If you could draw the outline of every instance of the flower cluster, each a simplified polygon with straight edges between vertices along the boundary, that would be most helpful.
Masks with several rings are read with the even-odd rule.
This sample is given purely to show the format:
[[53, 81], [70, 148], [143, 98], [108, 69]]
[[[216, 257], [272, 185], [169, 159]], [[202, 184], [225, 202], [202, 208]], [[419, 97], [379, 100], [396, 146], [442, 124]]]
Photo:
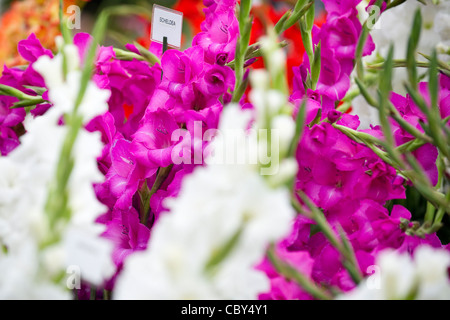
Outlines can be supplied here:
[[[297, 148], [298, 171], [294, 191], [306, 194], [323, 213], [337, 235], [343, 230], [354, 251], [357, 265], [364, 277], [368, 276], [380, 251], [389, 248], [402, 252], [414, 252], [415, 248], [423, 244], [441, 248], [442, 244], [435, 233], [427, 235], [424, 239], [408, 235], [402, 225], [408, 224], [411, 219], [411, 213], [401, 205], [394, 205], [390, 211], [386, 207], [389, 201], [405, 198], [405, 179], [391, 166], [385, 163], [371, 148], [348, 137], [345, 128], [357, 133], [360, 123], [357, 115], [344, 114], [334, 108], [349, 91], [358, 40], [362, 28], [357, 16], [356, 6], [358, 1], [347, 1], [338, 5], [332, 1], [324, 1], [329, 17], [320, 30], [315, 26], [312, 39], [315, 44], [321, 43], [321, 69], [315, 90], [307, 86], [308, 77], [313, 73], [306, 54], [304, 64], [295, 70], [294, 91], [291, 100], [296, 106], [295, 114], [299, 112], [300, 105], [304, 102], [306, 110], [305, 121], [308, 125]], [[279, 255], [315, 282], [322, 286], [346, 291], [354, 288], [355, 284], [342, 262], [342, 255], [323, 234], [313, 230], [317, 229], [316, 222], [301, 215], [295, 222], [291, 234], [278, 244], [277, 251]], [[305, 291], [276, 272], [266, 259], [260, 266], [271, 279], [272, 289], [259, 297], [266, 299], [295, 299], [312, 298]], [[391, 101], [403, 119], [423, 134], [420, 122], [427, 121], [424, 115], [409, 97], [405, 98], [392, 91]], [[436, 147], [428, 143], [417, 148], [413, 153], [434, 187], [438, 182], [438, 170], [436, 164], [438, 153]], [[397, 146], [413, 141], [414, 137], [396, 122], [391, 120], [392, 132]], [[439, 108], [443, 119], [447, 117], [447, 76], [440, 75]], [[359, 130], [384, 140], [381, 127], [377, 126], [367, 130]], [[375, 48], [370, 36], [363, 48], [362, 55], [369, 55]], [[419, 83], [419, 90], [423, 97], [429, 101], [427, 83]]]
[[[71, 287], [78, 299], [99, 296], [120, 299], [309, 299], [321, 298], [366, 299], [450, 298], [448, 239], [437, 232], [446, 225], [445, 214], [449, 212], [450, 70], [445, 58], [445, 24], [436, 22], [435, 30], [440, 36], [432, 45], [418, 42], [420, 10], [416, 11], [411, 35], [410, 23], [394, 30], [409, 39], [406, 52], [386, 50], [376, 29], [371, 31], [363, 19], [372, 19], [369, 7], [383, 3], [379, 13], [387, 19], [397, 11], [412, 4], [399, 1], [323, 0], [326, 13], [315, 15], [315, 1], [300, 0], [289, 10], [268, 9], [245, 0], [204, 0], [202, 22], [191, 13], [199, 9], [197, 0], [186, 16], [195, 26], [191, 44], [184, 50], [166, 49], [155, 43], [128, 44], [122, 49], [101, 45], [100, 27], [108, 13], [100, 16], [94, 34], [82, 33], [56, 38], [57, 50], [45, 49], [34, 33], [18, 43], [17, 50], [27, 66], [4, 68], [0, 81], [0, 298], [71, 298], [63, 277], [68, 266], [81, 267], [81, 280]], [[406, 93], [393, 84], [393, 68], [406, 68]], [[376, 119], [360, 114], [358, 98], [375, 109]], [[442, 50], [425, 52], [426, 63], [418, 60], [417, 50], [434, 46], [439, 42]], [[441, 4], [428, 3], [432, 12], [449, 4], [443, 0]], [[413, 196], [424, 208], [410, 206], [406, 201]], [[416, 66], [427, 68], [424, 76], [418, 74]], [[249, 12], [258, 15], [253, 24]], [[175, 8], [185, 8], [183, 0]], [[268, 19], [260, 15], [270, 10]]]
[[[96, 186], [97, 197], [110, 209], [97, 220], [107, 226], [104, 236], [115, 243], [114, 261], [120, 269], [126, 257], [134, 251], [146, 249], [152, 226], [167, 209], [163, 203], [164, 198], [178, 195], [182, 178], [193, 171], [194, 166], [203, 164], [202, 154], [208, 142], [203, 140], [204, 131], [218, 128], [219, 116], [225, 103], [231, 99], [230, 90], [234, 88], [234, 74], [231, 68], [225, 65], [232, 56], [234, 39], [229, 36], [236, 33], [220, 25], [213, 24], [207, 27], [205, 23], [204, 31], [200, 34], [206, 39], [184, 51], [169, 49], [160, 58], [160, 64], [152, 65], [145, 61], [125, 61], [114, 59], [115, 54], [111, 47], [99, 49], [94, 79], [101, 88], [110, 89], [109, 112], [93, 120], [88, 126], [89, 130], [101, 132], [105, 146], [99, 162], [105, 177], [105, 182]], [[228, 6], [219, 8], [209, 7], [210, 13], [206, 12], [206, 16], [214, 16], [216, 12], [232, 19], [222, 23], [237, 24], [233, 3]], [[89, 41], [89, 35], [78, 34], [74, 40], [80, 39], [80, 49]], [[136, 47], [129, 45], [127, 49], [137, 54], [141, 54]]]
[[[8, 150], [8, 156], [0, 158], [1, 178], [1, 194], [0, 207], [2, 213], [0, 239], [3, 248], [0, 268], [3, 273], [1, 280], [2, 285], [1, 298], [32, 299], [66, 299], [71, 297], [61, 284], [61, 273], [65, 274], [65, 268], [73, 263], [79, 266], [87, 264], [82, 261], [86, 256], [77, 239], [83, 237], [90, 240], [93, 247], [99, 249], [99, 255], [83, 270], [85, 279], [100, 286], [114, 271], [110, 256], [111, 244], [99, 238], [103, 228], [94, 221], [106, 209], [97, 199], [92, 185], [101, 181], [103, 177], [99, 171], [96, 160], [102, 149], [99, 133], [92, 133], [82, 128], [73, 146], [73, 160], [67, 159], [67, 137], [71, 136], [72, 126], [62, 124], [69, 119], [65, 115], [72, 113], [80, 84], [79, 56], [76, 47], [72, 45], [63, 46], [60, 53], [55, 56], [43, 49], [33, 36], [21, 43], [20, 49], [31, 62], [30, 68], [17, 76], [30, 81], [16, 83], [17, 86], [26, 83], [45, 86], [48, 103], [35, 109], [34, 118], [27, 118], [24, 124], [27, 132], [21, 139], [21, 144]], [[109, 92], [98, 88], [91, 80], [86, 89], [86, 94], [79, 106], [79, 112], [84, 122], [106, 111]], [[55, 212], [51, 208], [60, 208], [61, 198], [55, 195], [61, 190], [54, 190], [66, 174], [60, 165], [61, 160], [72, 161], [71, 173], [67, 177], [67, 209]], [[63, 73], [63, 59], [67, 61], [67, 74]], [[35, 172], [31, 179], [28, 172]], [[40, 112], [45, 112], [45, 116], [38, 116]], [[26, 194], [26, 201], [21, 200]]]

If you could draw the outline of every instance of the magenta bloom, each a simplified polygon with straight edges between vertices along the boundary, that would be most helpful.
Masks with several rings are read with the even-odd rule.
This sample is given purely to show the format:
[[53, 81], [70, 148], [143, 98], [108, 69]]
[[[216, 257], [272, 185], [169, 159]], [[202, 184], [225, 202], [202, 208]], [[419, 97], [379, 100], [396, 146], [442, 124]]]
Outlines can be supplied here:
[[324, 3], [326, 11], [330, 14], [334, 13], [339, 14], [339, 15], [344, 14], [356, 8], [356, 6], [362, 1], [360, 0], [323, 0], [322, 2]]
[[317, 92], [334, 100], [340, 100], [344, 97], [350, 86], [350, 74], [353, 69], [352, 61], [348, 59], [340, 61], [336, 58], [336, 54], [332, 50], [325, 47], [326, 48], [322, 48], [321, 70], [318, 83], [317, 84]]
[[45, 55], [50, 56], [48, 57], [53, 58], [52, 50], [44, 49], [40, 42], [37, 38], [33, 32], [26, 40], [19, 41], [18, 46], [18, 51], [21, 56], [26, 60], [32, 63], [36, 61], [40, 56]]
[[229, 67], [215, 64], [209, 67], [206, 71], [203, 80], [200, 85], [202, 92], [206, 95], [220, 96], [227, 92], [230, 88], [230, 90], [234, 89], [235, 83], [235, 78], [233, 70]]
[[113, 258], [114, 263], [119, 267], [122, 265], [127, 256], [136, 251], [145, 250], [150, 236], [150, 230], [145, 226], [139, 222], [139, 216], [137, 212], [133, 207], [129, 210], [125, 211], [117, 210], [111, 213], [111, 220], [106, 223], [106, 231], [101, 235], [105, 238], [111, 240], [114, 245]]
[[[367, 12], [368, 10], [371, 6], [375, 5], [375, 4], [377, 0], [370, 0], [370, 1], [366, 9]], [[381, 13], [385, 10], [387, 6], [386, 2], [383, 1], [381, 5], [380, 12]], [[370, 12], [369, 13], [370, 15]]]
[[211, 27], [211, 26], [217, 18], [218, 15], [226, 13], [226, 14], [230, 13], [234, 14], [237, 3], [237, 0], [204, 0], [203, 3], [205, 7], [203, 10], [205, 14], [205, 21], [202, 22], [201, 27], [201, 31], [208, 31]]
[[[114, 118], [116, 128], [126, 139], [130, 139], [132, 134], [135, 132], [155, 90], [161, 81], [161, 70], [159, 64], [152, 67], [146, 62], [136, 60], [128, 61], [123, 61], [115, 60], [115, 54], [112, 47], [107, 47], [99, 46], [97, 49], [97, 54], [95, 63], [96, 69], [93, 79], [100, 88], [111, 90], [111, 96], [108, 102], [109, 106], [109, 111]], [[74, 43], [78, 49], [82, 64], [92, 41], [92, 36], [86, 33], [77, 33], [74, 38]], [[124, 110], [124, 105], [132, 109], [131, 114], [126, 117]], [[127, 48], [134, 52], [135, 47], [128, 45]]]
[[[283, 276], [279, 275], [268, 259], [267, 257], [256, 268], [266, 273], [270, 280], [271, 287], [270, 291], [259, 295], [259, 300], [310, 300], [313, 298], [294, 282], [286, 280]], [[314, 261], [311, 257], [308, 251], [299, 251], [293, 252], [288, 250], [283, 243], [276, 245], [276, 253], [279, 258], [293, 267], [304, 276], [311, 278]]]
[[[333, 14], [328, 17], [326, 22], [321, 29], [320, 36], [323, 48], [329, 48], [333, 50], [337, 59], [354, 59], [357, 45], [362, 28], [361, 24], [357, 16], [357, 9], [352, 9], [340, 15]], [[375, 46], [369, 34], [369, 36], [363, 50], [363, 56], [370, 55], [375, 48]]]
[[189, 107], [195, 100], [196, 96], [194, 92], [194, 87], [203, 74], [204, 66], [204, 53], [202, 47], [196, 46], [182, 52], [175, 50], [168, 50], [162, 57], [161, 63], [163, 74], [163, 79], [160, 85], [152, 97], [149, 104], [148, 109], [153, 111], [160, 108], [173, 109], [177, 109], [178, 105], [182, 109], [189, 109]]
[[159, 109], [159, 110], [147, 113], [143, 119], [140, 127], [133, 136], [133, 140], [132, 149], [138, 162], [151, 170], [155, 170], [160, 167], [166, 167], [173, 163], [171, 156], [172, 154], [172, 150], [179, 140], [175, 141], [172, 140], [172, 135], [174, 131], [180, 129], [176, 122], [165, 109]]
[[9, 154], [12, 151], [20, 144], [19, 139], [16, 134], [15, 131], [8, 127], [4, 126], [0, 126], [0, 154], [1, 156], [5, 156]]
[[[417, 106], [413, 103], [412, 99], [408, 96], [406, 98], [393, 92], [391, 96], [391, 101], [398, 110], [404, 119], [412, 125], [418, 130], [424, 132], [420, 124], [421, 121], [426, 121], [426, 118]], [[429, 178], [432, 185], [436, 185], [438, 178], [438, 172], [436, 162], [438, 155], [437, 149], [434, 145], [426, 144], [413, 152], [413, 154], [421, 165]], [[396, 144], [399, 146], [410, 141], [414, 140], [414, 137], [403, 129], [398, 123], [391, 119], [391, 124]], [[450, 103], [450, 96], [445, 96], [445, 89], [440, 91], [444, 94], [440, 94], [439, 106], [442, 112], [446, 104]], [[429, 102], [428, 90], [423, 82], [419, 86], [420, 91], [425, 100]], [[379, 132], [378, 134], [382, 136]]]
[[194, 37], [192, 44], [201, 46], [205, 51], [205, 61], [211, 64], [218, 62], [222, 65], [224, 61], [229, 62], [233, 60], [235, 56], [236, 41], [239, 36], [239, 25], [236, 17], [234, 11], [229, 11], [221, 13], [215, 15], [210, 24], [205, 31], [198, 34]]
[[175, 50], [169, 50], [162, 56], [161, 64], [165, 80], [170, 83], [185, 85], [188, 85], [192, 82], [197, 80], [202, 75], [204, 60], [204, 52], [200, 47], [195, 46], [183, 52]]

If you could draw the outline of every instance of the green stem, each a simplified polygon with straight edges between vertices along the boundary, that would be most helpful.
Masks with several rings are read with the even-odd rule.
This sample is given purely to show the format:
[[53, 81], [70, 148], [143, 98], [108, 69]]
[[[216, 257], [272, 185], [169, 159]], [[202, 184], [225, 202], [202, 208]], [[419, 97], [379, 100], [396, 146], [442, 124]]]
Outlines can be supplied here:
[[[169, 166], [164, 168], [160, 168], [158, 171], [156, 179], [151, 189], [146, 197], [149, 201], [153, 195], [158, 191], [170, 173], [173, 167], [173, 164]], [[141, 223], [145, 225], [147, 225], [149, 217], [149, 210], [146, 210], [142, 216], [141, 219]], [[147, 204], [144, 205], [147, 206]]]
[[432, 223], [434, 219], [435, 214], [435, 210], [436, 210], [433, 204], [429, 202], [427, 202], [426, 215], [425, 213], [424, 221], [427, 222]]
[[[435, 217], [432, 228], [440, 226], [442, 222], [442, 220], [446, 211], [444, 207], [445, 206], [441, 206], [438, 210]], [[446, 195], [445, 200], [448, 206], [450, 206], [450, 190]], [[450, 211], [447, 211], [449, 213], [450, 215]]]
[[95, 286], [91, 286], [90, 291], [90, 300], [96, 300], [96, 288]]
[[293, 267], [279, 258], [276, 254], [275, 249], [273, 243], [267, 252], [267, 256], [269, 260], [274, 267], [282, 276], [289, 281], [294, 281], [308, 293], [312, 296], [317, 299], [324, 300], [330, 300], [334, 298], [331, 295], [318, 287], [314, 282], [304, 275], [299, 272]]
[[397, 6], [405, 2], [407, 0], [395, 0], [393, 1], [387, 5], [386, 10], [388, 10]]
[[103, 299], [106, 300], [111, 300], [111, 291], [109, 290], [104, 289], [103, 292]]
[[[298, 194], [302, 200], [309, 209], [311, 213], [311, 217], [317, 224], [317, 225], [324, 235], [330, 242], [339, 252], [343, 259], [343, 264], [356, 284], [358, 284], [363, 278], [362, 274], [359, 268], [353, 249], [348, 241], [345, 237], [344, 233], [341, 228], [340, 236], [341, 239], [338, 238], [334, 232], [331, 226], [326, 219], [324, 215], [312, 202], [306, 194], [301, 191]], [[299, 204], [295, 207], [301, 207]], [[295, 198], [293, 201], [297, 201]]]

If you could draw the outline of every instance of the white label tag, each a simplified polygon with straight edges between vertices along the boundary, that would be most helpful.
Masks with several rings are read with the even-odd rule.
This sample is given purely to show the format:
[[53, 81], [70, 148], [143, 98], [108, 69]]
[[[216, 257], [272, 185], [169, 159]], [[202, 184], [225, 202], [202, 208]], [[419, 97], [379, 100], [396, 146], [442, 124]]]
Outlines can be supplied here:
[[181, 47], [182, 28], [183, 20], [183, 13], [167, 8], [154, 4], [153, 9], [152, 21], [151, 34], [151, 40], [158, 43], [163, 43], [164, 37], [167, 37], [167, 42], [169, 46], [174, 47], [180, 49]]

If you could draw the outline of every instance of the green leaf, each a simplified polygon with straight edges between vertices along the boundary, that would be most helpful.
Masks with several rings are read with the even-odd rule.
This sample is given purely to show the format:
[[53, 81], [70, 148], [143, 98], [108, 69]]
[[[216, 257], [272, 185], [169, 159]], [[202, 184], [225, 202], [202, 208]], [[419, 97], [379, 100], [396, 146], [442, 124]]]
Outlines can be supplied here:
[[246, 22], [250, 14], [251, 9], [252, 5], [252, 1], [250, 0], [241, 0], [239, 12], [239, 25], [241, 33], [244, 30]]
[[9, 108], [11, 109], [15, 109], [22, 108], [31, 107], [47, 102], [47, 101], [41, 98], [35, 98], [37, 99], [27, 100], [23, 100], [15, 103]]
[[407, 92], [414, 102], [425, 115], [428, 119], [430, 116], [430, 110], [427, 105], [425, 101], [422, 96], [418, 93], [416, 89], [415, 89], [411, 86], [407, 84], [405, 84], [405, 88]]
[[291, 15], [292, 14], [292, 10], [288, 10], [280, 19], [276, 24], [274, 27], [275, 33], [279, 35], [284, 31], [286, 30], [284, 27], [285, 24], [287, 20]]
[[408, 41], [407, 50], [407, 57], [406, 62], [409, 79], [410, 84], [416, 89], [418, 81], [417, 77], [416, 54], [417, 47], [419, 42], [422, 25], [422, 18], [420, 8], [418, 8], [415, 13], [413, 21], [412, 30]]
[[116, 48], [114, 48], [115, 58], [116, 59], [118, 60], [131, 61], [135, 59], [139, 61], [145, 61], [145, 59], [144, 57], [133, 52], [131, 52], [124, 50]]
[[241, 47], [241, 56], [242, 56], [244, 60], [248, 49], [250, 40], [251, 32], [253, 17], [247, 17], [246, 21], [245, 22], [244, 28], [241, 33], [240, 37]]
[[364, 97], [368, 104], [374, 107], [378, 108], [378, 102], [372, 97], [367, 88], [364, 84], [359, 78], [355, 78], [355, 81], [359, 89], [362, 96]]
[[[373, 18], [370, 15], [369, 17], [364, 23], [362, 27], [360, 36], [359, 37], [355, 53], [355, 59], [356, 65], [357, 77], [362, 80], [364, 77], [364, 69], [362, 59], [363, 50], [367, 40], [370, 30], [368, 26], [368, 21]], [[382, 0], [377, 0], [374, 6], [381, 7]]]
[[405, 2], [407, 0], [393, 0], [392, 2], [388, 3], [387, 8], [386, 6], [386, 10], [388, 10], [397, 6]]
[[394, 50], [393, 45], [391, 45], [384, 66], [384, 68], [380, 76], [379, 87], [379, 118], [383, 133], [386, 142], [385, 146], [386, 150], [395, 160], [399, 160], [397, 155], [395, 153], [395, 142], [393, 137], [391, 128], [388, 117], [389, 104], [390, 102], [389, 100], [392, 89], [392, 81], [393, 59]]
[[21, 100], [29, 100], [35, 98], [35, 96], [32, 96], [25, 93], [15, 88], [2, 84], [0, 84], [0, 95], [9, 96], [15, 97]]
[[292, 141], [289, 149], [289, 153], [290, 157], [294, 157], [297, 148], [304, 129], [306, 112], [306, 100], [303, 100], [301, 105], [298, 111], [296, 119], [296, 128], [294, 137]]
[[[441, 72], [445, 73], [446, 75], [450, 77], [450, 66], [446, 63], [440, 60], [437, 60], [438, 64], [438, 66]], [[431, 61], [432, 57], [423, 53], [419, 52], [418, 52], [419, 54], [428, 60]]]
[[311, 73], [312, 89], [315, 90], [320, 76], [321, 66], [321, 44], [319, 41], [319, 43], [315, 48], [314, 53], [314, 57], [311, 69]]
[[311, 32], [307, 30], [307, 27], [306, 22], [304, 17], [300, 17], [300, 28], [302, 40], [304, 47], [309, 59], [311, 64], [313, 63], [314, 55], [312, 36]]
[[298, 22], [300, 19], [302, 17], [307, 13], [308, 9], [312, 7], [313, 2], [310, 2], [299, 11], [295, 11], [294, 9], [294, 12], [288, 19], [285, 23], [284, 27], [284, 31], [288, 29]]
[[433, 142], [432, 138], [418, 130], [418, 129], [403, 118], [399, 112], [391, 102], [389, 102], [389, 108], [391, 113], [391, 117], [406, 131], [412, 135], [416, 138], [421, 140], [425, 143], [433, 143]]
[[431, 105], [431, 109], [434, 114], [435, 117], [440, 118], [440, 113], [438, 104], [439, 94], [439, 77], [438, 70], [437, 55], [436, 50], [433, 50], [432, 57], [431, 62], [430, 60], [429, 75], [429, 79], [428, 86], [430, 95]]
[[271, 244], [267, 253], [267, 256], [270, 262], [274, 267], [283, 277], [289, 281], [293, 281], [297, 284], [312, 296], [318, 299], [325, 300], [329, 300], [333, 298], [330, 294], [319, 287], [308, 277], [299, 272], [298, 270], [289, 264], [280, 259], [277, 255], [273, 244]]
[[242, 225], [230, 238], [230, 239], [225, 242], [222, 247], [218, 248], [215, 252], [214, 251], [205, 266], [205, 272], [212, 272], [216, 266], [217, 266], [227, 258], [231, 253], [238, 243], [240, 239], [244, 229]]
[[305, 17], [306, 25], [306, 27], [308, 31], [312, 31], [314, 25], [315, 15], [315, 10], [314, 1], [312, 1], [307, 5], [311, 6], [307, 9]]
[[157, 64], [161, 65], [161, 62], [159, 58], [147, 49], [137, 42], [134, 42], [134, 44], [137, 48], [142, 56], [143, 57], [152, 65]]
[[297, 0], [297, 1], [294, 7], [294, 12], [298, 12], [303, 9], [308, 1], [312, 2], [314, 1], [306, 0]]

